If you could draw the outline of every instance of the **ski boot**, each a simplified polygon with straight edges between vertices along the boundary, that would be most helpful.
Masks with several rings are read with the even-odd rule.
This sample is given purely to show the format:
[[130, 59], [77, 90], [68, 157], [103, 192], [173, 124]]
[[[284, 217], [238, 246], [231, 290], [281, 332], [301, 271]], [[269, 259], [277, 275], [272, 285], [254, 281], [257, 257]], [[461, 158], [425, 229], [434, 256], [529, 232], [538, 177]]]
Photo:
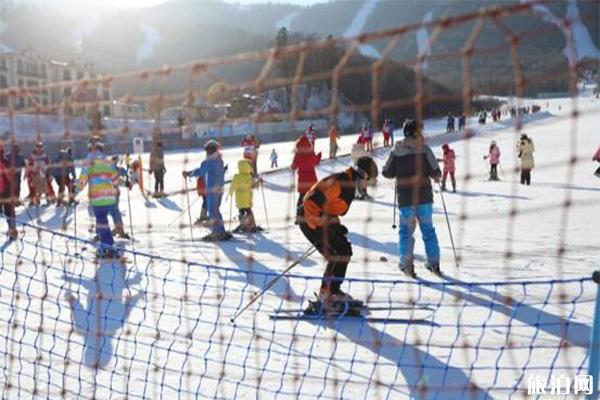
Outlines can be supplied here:
[[435, 275], [441, 277], [442, 275], [439, 265], [439, 262], [429, 263], [429, 262], [425, 265], [426, 269], [427, 269]]
[[229, 240], [233, 238], [233, 235], [229, 232], [222, 232], [218, 233], [212, 233], [201, 238], [203, 239], [200, 240], [205, 241], [212, 242], [225, 241]]
[[304, 314], [309, 315], [320, 315], [332, 317], [341, 316], [359, 316], [364, 306], [363, 302], [359, 300], [355, 300], [348, 294], [338, 289], [337, 291], [331, 292], [327, 287], [322, 287], [320, 290], [316, 301], [309, 301], [308, 307], [304, 310]]
[[14, 241], [14, 240], [18, 239], [18, 230], [15, 228], [10, 228], [8, 232], [8, 237], [10, 241]]
[[399, 266], [400, 270], [408, 276], [416, 280], [417, 276], [414, 269], [414, 265], [410, 264], [412, 265], [403, 266], [402, 264], [399, 264]]

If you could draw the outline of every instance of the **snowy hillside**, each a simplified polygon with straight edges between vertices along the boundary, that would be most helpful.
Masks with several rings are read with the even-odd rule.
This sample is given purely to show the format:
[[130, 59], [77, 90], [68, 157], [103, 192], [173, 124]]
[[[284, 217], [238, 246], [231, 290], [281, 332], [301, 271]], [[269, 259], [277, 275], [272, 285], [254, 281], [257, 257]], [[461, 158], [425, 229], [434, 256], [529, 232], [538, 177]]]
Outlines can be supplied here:
[[[474, 136], [468, 139], [443, 132], [445, 121], [426, 121], [425, 129], [434, 152], [441, 158], [441, 144], [450, 143], [457, 153], [458, 191], [443, 193], [460, 265], [456, 269], [440, 192], [434, 193], [434, 221], [441, 246], [443, 279], [417, 266], [418, 280], [409, 279], [397, 269], [398, 232], [393, 230], [394, 182], [380, 177], [371, 202], [355, 201], [342, 221], [348, 226], [354, 253], [343, 289], [372, 306], [370, 319], [319, 321], [272, 321], [268, 316], [279, 309], [301, 309], [313, 295], [325, 267], [321, 256], [313, 255], [301, 263], [232, 324], [228, 319], [271, 279], [310, 247], [293, 221], [295, 193], [289, 191], [293, 178], [288, 169], [264, 176], [264, 189], [254, 191], [254, 214], [267, 232], [218, 244], [193, 241], [209, 231], [186, 225], [200, 213], [200, 203], [192, 192], [191, 216], [184, 212], [189, 199], [184, 195], [157, 200], [143, 197], [137, 188], [120, 198], [126, 227], [132, 219], [135, 242], [125, 270], [114, 264], [94, 265], [88, 212], [84, 195], [75, 215], [67, 214], [68, 231], [60, 232], [65, 210], [18, 208], [18, 220], [48, 229], [38, 232], [29, 225], [18, 242], [3, 246], [0, 289], [0, 383], [4, 399], [30, 395], [111, 398], [394, 398], [524, 398], [530, 376], [585, 375], [596, 286], [588, 279], [599, 264], [600, 180], [592, 174], [598, 165], [590, 160], [600, 143], [598, 129], [599, 99], [549, 99], [542, 112], [525, 120], [522, 131], [535, 142], [535, 162], [531, 186], [519, 185], [514, 145], [520, 134], [509, 119], [481, 127], [469, 120]], [[185, 184], [180, 171], [198, 166], [204, 156], [198, 148], [185, 153], [168, 153], [166, 191], [192, 187], [195, 182]], [[277, 148], [280, 166], [291, 163], [291, 143], [277, 143], [260, 147], [259, 171], [268, 171], [268, 153]], [[487, 181], [487, 163], [482, 159], [493, 139], [502, 151], [499, 183]], [[318, 170], [319, 178], [351, 166], [350, 159], [324, 160]], [[235, 171], [241, 148], [223, 150], [230, 177]], [[226, 198], [220, 208], [227, 227], [236, 212]], [[422, 265], [424, 249], [417, 229], [415, 254]], [[340, 151], [347, 153], [356, 137], [343, 137]], [[379, 149], [374, 156], [381, 169], [389, 150]], [[326, 156], [329, 143], [322, 137], [315, 147]], [[570, 118], [575, 106], [580, 114]]]

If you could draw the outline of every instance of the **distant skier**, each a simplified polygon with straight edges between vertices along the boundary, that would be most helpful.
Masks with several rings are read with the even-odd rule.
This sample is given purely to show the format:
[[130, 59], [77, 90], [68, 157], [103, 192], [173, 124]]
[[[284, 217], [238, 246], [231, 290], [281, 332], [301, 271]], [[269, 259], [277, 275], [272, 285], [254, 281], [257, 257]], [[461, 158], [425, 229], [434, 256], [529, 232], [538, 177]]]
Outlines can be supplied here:
[[458, 118], [458, 129], [459, 131], [463, 131], [465, 129], [466, 125], [466, 116], [463, 111]]
[[386, 118], [383, 125], [382, 129], [382, 133], [384, 138], [384, 147], [389, 147], [393, 141], [392, 136], [393, 138], [393, 126], [390, 118]]
[[27, 167], [27, 173], [30, 197], [30, 205], [40, 205], [42, 194], [46, 196], [47, 205], [55, 202], [55, 195], [51, 183], [51, 176], [46, 172], [50, 163], [49, 158], [44, 151], [44, 147], [42, 143], [38, 142], [28, 158]]
[[497, 168], [500, 162], [500, 158], [501, 154], [499, 147], [497, 145], [496, 141], [492, 140], [489, 147], [488, 154], [483, 157], [489, 160], [490, 168], [490, 172], [489, 181], [499, 181]]
[[478, 123], [484, 125], [482, 124], [486, 124], [487, 115], [486, 111], [481, 111], [478, 116]]
[[517, 155], [521, 162], [521, 172], [520, 183], [526, 185], [530, 185], [531, 179], [531, 171], [534, 167], [535, 163], [533, 154], [535, 149], [532, 139], [527, 136], [526, 134], [522, 134], [519, 140], [516, 145], [516, 149]]
[[8, 226], [8, 233], [7, 233], [9, 240], [15, 240], [18, 236], [16, 225], [14, 203], [12, 196], [12, 191], [14, 175], [7, 168], [5, 162], [3, 143], [0, 143], [0, 211], [6, 218]]
[[294, 157], [291, 165], [291, 169], [297, 172], [297, 185], [298, 199], [297, 204], [298, 208], [302, 204], [303, 198], [310, 188], [317, 182], [316, 167], [321, 162], [321, 153], [315, 154], [314, 149], [309, 140], [306, 136], [302, 136], [296, 143], [296, 147]]
[[112, 258], [117, 256], [117, 252], [114, 246], [114, 238], [108, 222], [108, 216], [117, 203], [117, 197], [118, 193], [116, 189], [119, 179], [118, 171], [112, 162], [106, 158], [103, 152], [104, 148], [103, 144], [98, 139], [94, 139], [90, 144], [86, 162], [75, 185], [75, 193], [80, 193], [87, 184], [89, 201], [96, 219], [96, 233], [100, 242], [97, 251], [97, 256], [101, 258]]
[[248, 233], [257, 232], [261, 230], [256, 224], [252, 210], [253, 202], [253, 189], [258, 186], [258, 180], [254, 179], [252, 172], [252, 164], [247, 160], [240, 160], [238, 163], [238, 173], [233, 176], [229, 189], [229, 196], [235, 195], [236, 206], [239, 212], [239, 226], [232, 231], [235, 233]]
[[422, 124], [414, 120], [406, 120], [403, 129], [405, 137], [403, 141], [397, 142], [388, 159], [382, 173], [384, 177], [395, 180], [397, 192], [397, 201], [400, 212], [399, 237], [399, 247], [400, 269], [408, 275], [415, 277], [414, 264], [414, 241], [413, 234], [418, 221], [425, 246], [427, 258], [426, 268], [436, 274], [440, 274], [440, 251], [438, 240], [432, 220], [433, 206], [433, 193], [431, 183], [432, 178], [438, 183], [441, 175], [437, 161], [431, 149], [425, 143], [422, 134]]
[[442, 145], [443, 153], [443, 163], [442, 186], [441, 188], [444, 192], [446, 189], [446, 180], [449, 173], [453, 190], [451, 191], [456, 192], [456, 184], [455, 173], [456, 169], [455, 164], [455, 158], [456, 158], [454, 150], [447, 144]]
[[[599, 146], [592, 160], [600, 163], [600, 146]], [[600, 178], [600, 167], [598, 167], [595, 172], [594, 175]]]
[[336, 158], [338, 149], [338, 142], [337, 142], [340, 137], [338, 129], [336, 124], [334, 123], [333, 123], [328, 133], [329, 141], [329, 158], [332, 159]]
[[157, 141], [151, 153], [150, 158], [150, 173], [154, 175], [155, 183], [153, 197], [160, 197], [164, 196], [164, 178], [166, 170], [164, 159], [164, 154], [163, 145], [161, 141]]
[[222, 216], [220, 212], [220, 207], [223, 195], [225, 168], [219, 149], [219, 145], [216, 141], [211, 139], [205, 143], [204, 148], [206, 152], [206, 159], [201, 163], [200, 167], [191, 171], [183, 171], [183, 177], [204, 177], [206, 184], [206, 196], [208, 213], [210, 220], [211, 233], [201, 239], [205, 241], [219, 241], [228, 240], [232, 237], [231, 233], [225, 231]]
[[366, 121], [362, 126], [361, 131], [362, 143], [367, 146], [366, 147], [366, 151], [371, 152], [373, 151], [373, 131], [370, 126]]
[[13, 198], [15, 207], [21, 205], [20, 197], [21, 193], [21, 189], [22, 177], [23, 173], [26, 169], [26, 162], [24, 157], [20, 153], [20, 147], [16, 144], [12, 146], [11, 153], [5, 157], [5, 165], [8, 171], [12, 173], [11, 188], [11, 197]]
[[271, 164], [271, 168], [278, 168], [278, 155], [275, 148], [273, 148], [271, 153], [270, 156]]
[[342, 172], [328, 176], [317, 183], [307, 192], [302, 203], [298, 209], [299, 227], [304, 235], [326, 259], [327, 263], [319, 291], [319, 299], [325, 312], [336, 302], [350, 302], [353, 298], [341, 290], [341, 285], [345, 277], [347, 268], [353, 253], [351, 244], [346, 237], [348, 230], [340, 221], [339, 217], [344, 215], [348, 212], [354, 198], [354, 194], [358, 187], [366, 187], [369, 183], [376, 180], [378, 173], [377, 164], [369, 157], [362, 157], [357, 161], [356, 165]]
[[451, 112], [449, 112], [447, 118], [447, 133], [456, 131], [455, 130], [455, 119]]

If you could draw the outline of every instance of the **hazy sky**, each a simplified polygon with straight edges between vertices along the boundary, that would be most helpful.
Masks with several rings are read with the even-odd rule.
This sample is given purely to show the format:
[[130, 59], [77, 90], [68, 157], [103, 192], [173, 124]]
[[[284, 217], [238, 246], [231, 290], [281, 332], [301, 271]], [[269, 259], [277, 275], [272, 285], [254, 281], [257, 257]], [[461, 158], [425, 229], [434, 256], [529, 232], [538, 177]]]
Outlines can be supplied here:
[[[67, 8], [82, 9], [82, 8], [93, 9], [122, 8], [128, 8], [147, 7], [166, 2], [171, 0], [19, 0], [23, 2], [35, 3], [58, 6]], [[285, 3], [301, 5], [309, 5], [326, 2], [331, 0], [223, 0], [232, 3], [248, 4], [259, 3]], [[196, 0], [200, 2], [203, 0]]]

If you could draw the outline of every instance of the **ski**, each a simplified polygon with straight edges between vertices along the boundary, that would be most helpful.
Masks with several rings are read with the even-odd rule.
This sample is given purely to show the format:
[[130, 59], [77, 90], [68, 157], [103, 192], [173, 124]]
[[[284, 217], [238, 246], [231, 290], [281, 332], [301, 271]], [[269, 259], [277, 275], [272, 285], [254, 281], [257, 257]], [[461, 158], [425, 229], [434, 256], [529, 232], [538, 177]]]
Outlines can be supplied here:
[[[434, 311], [435, 309], [431, 307], [427, 304], [411, 306], [371, 306], [364, 304], [362, 308], [365, 311], [409, 311], [413, 310], [418, 311], [422, 310], [429, 311]], [[284, 313], [300, 313], [304, 311], [303, 309], [284, 309], [282, 308], [273, 310], [273, 313], [277, 314]]]
[[400, 324], [431, 324], [428, 320], [429, 317], [409, 318], [395, 318], [375, 317], [371, 317], [360, 315], [328, 315], [324, 314], [318, 315], [313, 315], [299, 314], [293, 315], [271, 314], [268, 319], [275, 320], [317, 321], [338, 322], [349, 321], [381, 323]]

